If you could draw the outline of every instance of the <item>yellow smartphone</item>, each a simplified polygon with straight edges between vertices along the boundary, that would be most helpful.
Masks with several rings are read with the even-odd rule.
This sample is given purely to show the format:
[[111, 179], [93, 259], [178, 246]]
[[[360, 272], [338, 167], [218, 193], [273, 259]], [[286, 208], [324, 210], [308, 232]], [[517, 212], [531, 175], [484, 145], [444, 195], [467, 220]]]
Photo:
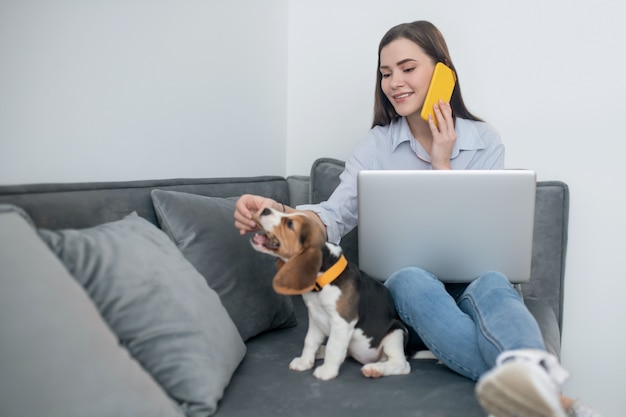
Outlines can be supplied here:
[[449, 102], [456, 82], [456, 76], [453, 70], [441, 62], [438, 62], [435, 67], [421, 112], [421, 118], [426, 121], [428, 121], [428, 116], [433, 114], [433, 120], [438, 127], [437, 117], [434, 114], [433, 106], [441, 100], [445, 102]]

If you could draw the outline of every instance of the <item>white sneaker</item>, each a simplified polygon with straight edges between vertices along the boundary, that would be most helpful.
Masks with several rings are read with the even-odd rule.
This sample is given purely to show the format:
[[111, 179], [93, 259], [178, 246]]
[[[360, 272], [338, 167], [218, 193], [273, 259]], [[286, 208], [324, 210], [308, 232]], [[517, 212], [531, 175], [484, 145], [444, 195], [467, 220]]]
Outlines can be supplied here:
[[592, 409], [588, 406], [582, 403], [577, 399], [572, 406], [568, 410], [567, 415], [570, 417], [601, 417], [599, 413]]
[[498, 357], [496, 366], [481, 377], [476, 386], [476, 395], [482, 407], [491, 415], [495, 417], [568, 417], [560, 402], [560, 396], [562, 384], [570, 374], [560, 366], [556, 357], [546, 352], [538, 350], [516, 350], [504, 352]]

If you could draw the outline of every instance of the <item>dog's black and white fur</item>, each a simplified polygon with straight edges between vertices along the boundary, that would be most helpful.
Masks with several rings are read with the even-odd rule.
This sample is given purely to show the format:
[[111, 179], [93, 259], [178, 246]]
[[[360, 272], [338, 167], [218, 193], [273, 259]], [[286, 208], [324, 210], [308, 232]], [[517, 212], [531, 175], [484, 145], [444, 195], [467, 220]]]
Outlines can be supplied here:
[[[255, 220], [262, 231], [254, 235], [251, 240], [252, 246], [258, 251], [278, 257], [277, 272], [273, 280], [274, 291], [283, 294], [301, 294], [308, 309], [309, 325], [301, 356], [293, 359], [289, 365], [290, 369], [300, 371], [312, 369], [318, 351], [327, 338], [323, 364], [315, 369], [313, 375], [320, 380], [328, 380], [336, 377], [345, 358], [349, 355], [362, 364], [362, 374], [368, 378], [410, 373], [410, 366], [405, 355], [407, 328], [398, 317], [390, 294], [383, 284], [362, 274], [354, 264], [348, 264], [344, 270], [345, 261], [340, 247], [326, 242], [323, 231], [313, 220], [303, 213], [282, 213], [272, 209], [264, 209]], [[338, 272], [329, 277], [323, 273], [329, 270]], [[339, 261], [344, 263], [334, 266]]]

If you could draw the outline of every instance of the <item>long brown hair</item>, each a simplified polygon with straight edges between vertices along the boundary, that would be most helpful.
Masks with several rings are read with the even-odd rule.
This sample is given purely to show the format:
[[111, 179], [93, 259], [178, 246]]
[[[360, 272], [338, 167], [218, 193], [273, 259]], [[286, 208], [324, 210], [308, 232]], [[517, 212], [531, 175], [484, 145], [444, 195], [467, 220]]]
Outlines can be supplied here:
[[[412, 41], [420, 47], [436, 63], [441, 61], [457, 73], [453, 64], [444, 38], [440, 31], [431, 23], [427, 21], [416, 21], [411, 23], [400, 24], [390, 29], [381, 39], [378, 50], [378, 64], [376, 70], [375, 103], [372, 127], [388, 125], [399, 118], [393, 106], [382, 90], [381, 85], [382, 75], [380, 71], [380, 55], [383, 48], [393, 41], [402, 38]], [[483, 121], [469, 112], [465, 105], [462, 97], [458, 74], [457, 79], [450, 102], [454, 118], [459, 117], [479, 121]]]

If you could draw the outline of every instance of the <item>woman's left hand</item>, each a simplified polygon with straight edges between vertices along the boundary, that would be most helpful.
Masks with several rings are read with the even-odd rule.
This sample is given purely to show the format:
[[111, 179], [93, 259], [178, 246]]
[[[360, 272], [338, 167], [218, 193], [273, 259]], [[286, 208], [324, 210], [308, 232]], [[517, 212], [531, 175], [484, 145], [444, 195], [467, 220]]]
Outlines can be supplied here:
[[434, 111], [438, 126], [435, 123], [431, 115], [428, 121], [432, 134], [433, 139], [431, 153], [431, 164], [434, 169], [450, 169], [450, 159], [457, 136], [452, 115], [451, 105], [440, 100], [434, 107]]

